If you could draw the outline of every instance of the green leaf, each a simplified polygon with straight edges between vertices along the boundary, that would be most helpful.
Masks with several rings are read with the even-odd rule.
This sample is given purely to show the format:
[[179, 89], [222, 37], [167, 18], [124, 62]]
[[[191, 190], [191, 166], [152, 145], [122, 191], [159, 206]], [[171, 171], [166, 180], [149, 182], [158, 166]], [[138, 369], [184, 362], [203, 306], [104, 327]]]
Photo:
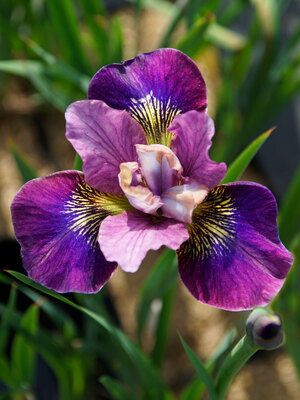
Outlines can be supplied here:
[[[128, 364], [127, 367], [130, 368], [134, 367], [135, 381], [141, 385], [145, 391], [151, 393], [149, 400], [164, 399], [168, 399], [170, 395], [168, 390], [158, 376], [157, 373], [148, 360], [130, 340], [125, 336], [123, 332], [111, 324], [101, 316], [92, 311], [80, 306], [61, 295], [34, 282], [29, 278], [22, 274], [14, 271], [6, 271], [17, 279], [39, 291], [40, 291], [61, 301], [80, 311], [91, 318], [98, 323], [100, 328], [104, 329], [106, 336], [108, 335], [115, 340], [115, 345], [120, 346], [120, 351], [122, 350], [126, 355]], [[118, 356], [117, 351], [114, 355]]]
[[[21, 383], [25, 382], [32, 385], [35, 374], [35, 361], [36, 353], [34, 348], [31, 343], [29, 343], [23, 335], [18, 333], [14, 338], [12, 346], [12, 369], [15, 381]], [[23, 317], [21, 321], [20, 327], [30, 334], [35, 335], [38, 330], [38, 324], [39, 308], [37, 304], [33, 304], [26, 312]]]
[[205, 385], [202, 379], [198, 377], [189, 382], [189, 383], [185, 389], [184, 390], [180, 397], [180, 400], [197, 400], [202, 399], [205, 389]]
[[107, 20], [108, 19], [105, 10], [102, 0], [88, 0], [90, 1], [83, 0], [79, 0], [84, 13], [84, 19], [92, 35], [94, 47], [98, 54], [100, 61], [101, 65], [105, 65], [111, 62], [109, 58], [109, 36], [106, 28]]
[[295, 257], [294, 264], [287, 278], [283, 288], [279, 295], [272, 304], [275, 311], [279, 312], [282, 316], [283, 323], [286, 336], [286, 346], [289, 353], [292, 358], [298, 373], [300, 379], [300, 358], [299, 335], [300, 320], [299, 309], [300, 278], [300, 233], [298, 238], [293, 241], [293, 250]]
[[123, 39], [121, 22], [119, 17], [115, 15], [112, 19], [109, 34], [109, 43], [110, 57], [110, 61], [114, 63], [119, 62], [121, 62], [123, 57]]
[[80, 71], [89, 75], [92, 74], [91, 66], [83, 49], [81, 41], [80, 27], [80, 23], [77, 19], [74, 12], [74, 5], [71, 0], [46, 0], [46, 4], [48, 8], [53, 26], [54, 30], [56, 31], [58, 42], [64, 55], [69, 61], [72, 66], [76, 66]]
[[271, 129], [262, 134], [249, 145], [235, 160], [230, 166], [227, 171], [226, 175], [222, 182], [222, 184], [233, 182], [237, 181], [241, 176], [248, 166], [253, 158], [267, 139], [271, 133], [275, 128], [271, 128]]
[[[65, 335], [66, 340], [71, 341], [77, 334], [78, 336], [77, 328], [73, 321], [67, 313], [56, 304], [53, 304], [46, 299], [41, 293], [38, 293], [27, 286], [21, 284], [12, 279], [6, 274], [0, 273], [0, 282], [1, 282], [7, 285], [12, 285], [12, 289], [17, 289], [30, 299], [32, 302], [39, 303], [40, 307], [52, 320], [59, 330], [61, 332]], [[9, 305], [11, 304], [12, 300], [9, 300], [6, 308], [5, 309], [5, 313], [10, 308]], [[1, 328], [2, 325], [0, 325], [0, 337], [2, 332], [5, 330]], [[8, 322], [11, 317], [11, 313], [9, 313], [7, 319]], [[6, 319], [3, 315], [1, 323]], [[14, 298], [13, 302], [15, 302]]]
[[170, 327], [170, 322], [176, 286], [175, 283], [162, 297], [161, 302], [162, 300], [162, 306], [159, 315], [155, 337], [155, 343], [152, 351], [151, 358], [155, 366], [160, 367], [163, 361], [164, 357], [164, 353], [167, 342], [168, 335]]
[[1, 382], [10, 387], [11, 387], [15, 384], [14, 383], [10, 367], [8, 361], [5, 359], [3, 355], [1, 355], [0, 358], [0, 382]]
[[[232, 345], [236, 334], [235, 330], [230, 330], [225, 336], [213, 354], [210, 358], [205, 364], [206, 369], [210, 373], [212, 373], [216, 364], [222, 356], [228, 352]], [[203, 395], [205, 389], [205, 385], [202, 379], [197, 377], [197, 378], [191, 381], [184, 390], [181, 396], [180, 395], [180, 400], [199, 400]]]
[[82, 171], [82, 168], [83, 162], [80, 156], [76, 153], [74, 163], [74, 169], [80, 171]]
[[202, 362], [194, 353], [179, 334], [179, 336], [185, 351], [189, 359], [202, 380], [205, 384], [207, 388], [210, 395], [210, 399], [213, 400], [217, 400], [217, 396], [215, 390], [213, 381], [211, 376]]
[[108, 376], [102, 376], [99, 380], [105, 387], [111, 395], [113, 399], [124, 400], [132, 400], [140, 398], [130, 391], [125, 389], [122, 384], [115, 379], [113, 379]]
[[170, 22], [164, 34], [159, 46], [160, 48], [169, 47], [170, 45], [171, 37], [181, 20], [182, 20], [186, 6], [187, 6], [188, 0], [183, 0], [177, 6], [174, 10], [173, 14], [170, 17]]
[[39, 61], [25, 60], [10, 60], [6, 61], [0, 61], [0, 71], [9, 73], [24, 77], [28, 79], [37, 90], [44, 99], [50, 103], [55, 107], [61, 111], [65, 111], [66, 107], [72, 102], [72, 98], [67, 96], [61, 91], [55, 88], [53, 84], [53, 72], [51, 68], [43, 63]]
[[90, 80], [89, 76], [80, 72], [69, 65], [65, 63], [59, 61], [51, 54], [44, 49], [31, 39], [24, 37], [23, 40], [32, 51], [47, 65], [52, 67], [48, 69], [48, 73], [52, 75], [57, 79], [61, 79], [66, 82], [70, 82], [80, 89], [83, 93], [87, 93], [88, 87]]
[[235, 51], [239, 51], [243, 49], [246, 45], [246, 41], [245, 37], [240, 34], [229, 29], [216, 23], [212, 23], [208, 28], [205, 34], [205, 37], [208, 42], [214, 45], [228, 50]]
[[11, 288], [7, 305], [4, 312], [2, 316], [0, 327], [0, 355], [4, 355], [9, 335], [9, 324], [8, 324], [15, 309], [17, 297], [17, 288], [15, 283], [11, 284]]
[[276, 0], [250, 0], [256, 10], [263, 32], [266, 37], [272, 37], [277, 29], [277, 25], [278, 1]]
[[187, 33], [178, 43], [173, 46], [191, 57], [193, 57], [199, 53], [200, 51], [207, 43], [205, 40], [205, 35], [209, 28], [215, 21], [215, 16], [209, 12], [205, 17], [198, 18], [191, 28]]
[[166, 293], [174, 286], [178, 276], [176, 254], [171, 250], [167, 249], [158, 260], [146, 280], [141, 289], [140, 299], [138, 300], [137, 319], [137, 332], [139, 343], [141, 343], [142, 339], [143, 330], [150, 315], [151, 304], [155, 299], [161, 300]]
[[[172, 15], [176, 6], [168, 1], [164, 0], [141, 0], [142, 4], [141, 5], [143, 8], [156, 10], [163, 13], [167, 15]], [[127, 0], [131, 3], [135, 4], [137, 0]]]
[[279, 231], [281, 240], [285, 243], [287, 247], [290, 247], [295, 236], [299, 233], [300, 229], [300, 170], [300, 165], [296, 171], [288, 189], [284, 199], [280, 208], [280, 216]]
[[15, 146], [13, 142], [8, 143], [8, 147], [15, 161], [17, 167], [22, 178], [23, 183], [29, 182], [28, 181], [36, 178], [37, 176], [30, 164], [27, 161], [22, 155], [20, 151], [16, 145]]
[[235, 0], [234, 2], [230, 2], [227, 4], [225, 9], [222, 9], [222, 12], [218, 15], [218, 19], [219, 23], [225, 26], [232, 26], [235, 19], [239, 17], [242, 13], [244, 11], [245, 5], [245, 0]]
[[18, 289], [25, 295], [34, 302], [38, 302], [40, 304], [40, 308], [49, 316], [52, 321], [57, 327], [62, 334], [64, 338], [68, 343], [75, 338], [78, 334], [78, 330], [75, 323], [67, 313], [56, 304], [51, 303], [50, 301], [41, 294], [36, 292], [32, 290], [27, 286], [22, 285], [18, 285]]

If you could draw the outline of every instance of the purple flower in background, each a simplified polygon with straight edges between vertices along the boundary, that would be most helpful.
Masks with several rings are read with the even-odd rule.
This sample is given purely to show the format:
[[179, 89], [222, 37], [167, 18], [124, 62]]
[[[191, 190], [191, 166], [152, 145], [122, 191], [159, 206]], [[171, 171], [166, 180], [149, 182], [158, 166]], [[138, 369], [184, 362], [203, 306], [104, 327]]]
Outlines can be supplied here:
[[177, 251], [179, 273], [184, 284], [197, 299], [214, 306], [230, 310], [250, 309], [257, 305], [265, 305], [278, 293], [291, 266], [292, 256], [280, 242], [276, 223], [277, 209], [275, 199], [268, 189], [256, 183], [242, 182], [217, 186], [226, 174], [226, 164], [213, 162], [208, 155], [214, 130], [213, 122], [206, 114], [206, 87], [202, 76], [194, 62], [181, 52], [173, 49], [160, 49], [117, 64], [108, 65], [97, 72], [90, 83], [87, 100], [75, 102], [66, 110], [66, 136], [83, 160], [83, 173], [76, 171], [64, 171], [30, 181], [21, 188], [12, 203], [12, 215], [16, 236], [22, 247], [23, 265], [32, 279], [59, 292], [74, 291], [88, 293], [97, 292], [107, 281], [118, 265], [125, 271], [136, 272], [149, 249], [156, 250], [163, 245]]

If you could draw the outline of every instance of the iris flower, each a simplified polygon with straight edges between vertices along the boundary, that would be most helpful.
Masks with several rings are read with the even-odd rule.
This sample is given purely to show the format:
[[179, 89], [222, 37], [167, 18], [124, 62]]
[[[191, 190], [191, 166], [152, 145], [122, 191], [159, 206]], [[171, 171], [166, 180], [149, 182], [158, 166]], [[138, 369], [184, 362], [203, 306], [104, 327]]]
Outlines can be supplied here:
[[241, 182], [217, 186], [226, 174], [226, 164], [212, 161], [208, 154], [214, 132], [213, 120], [206, 114], [207, 100], [205, 82], [195, 63], [184, 54], [174, 49], [159, 49], [154, 52], [143, 54], [119, 64], [108, 65], [99, 70], [91, 80], [88, 91], [88, 99], [71, 104], [66, 111], [66, 136], [83, 160], [83, 171], [63, 171], [30, 181], [19, 190], [12, 204], [12, 215], [16, 236], [22, 248], [23, 265], [32, 279], [58, 292], [73, 292], [93, 293], [99, 291], [119, 265], [126, 272], [136, 272], [147, 252], [164, 246], [177, 251], [179, 273], [183, 282], [195, 298], [210, 305], [229, 310], [249, 309], [257, 305], [265, 305], [278, 293], [291, 266], [292, 257], [279, 240], [276, 222], [277, 210], [275, 199], [268, 189], [256, 183]]

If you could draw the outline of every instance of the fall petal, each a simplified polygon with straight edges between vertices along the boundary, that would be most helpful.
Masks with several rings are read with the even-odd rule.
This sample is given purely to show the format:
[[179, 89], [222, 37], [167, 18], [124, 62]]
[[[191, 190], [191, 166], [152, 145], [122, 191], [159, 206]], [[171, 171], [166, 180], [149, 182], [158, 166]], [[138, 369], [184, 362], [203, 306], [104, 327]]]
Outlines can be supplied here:
[[96, 292], [106, 283], [118, 264], [107, 261], [100, 249], [97, 241], [99, 228], [102, 221], [109, 215], [121, 212], [126, 208], [127, 200], [120, 196], [110, 196], [92, 189], [83, 179], [83, 174], [76, 171], [64, 171], [30, 181], [23, 186], [14, 198], [11, 209], [16, 237], [21, 246], [24, 267], [32, 279], [57, 292], [67, 292], [71, 291], [89, 293]]
[[278, 237], [278, 231], [276, 223], [277, 209], [275, 199], [269, 190], [260, 185], [248, 182], [242, 182], [234, 184], [224, 185], [212, 190], [194, 212], [193, 221], [189, 227], [190, 239], [183, 244], [178, 251], [179, 267], [179, 273], [184, 283], [192, 294], [199, 300], [210, 305], [229, 310], [241, 310], [250, 309], [258, 305], [266, 305], [278, 293], [293, 262], [293, 257], [284, 247]]
[[109, 261], [117, 262], [124, 271], [131, 272], [135, 272], [139, 267], [146, 254], [150, 250], [157, 250], [163, 245], [175, 250], [188, 238], [188, 232], [185, 224], [169, 219], [157, 217], [134, 210], [127, 211], [115, 216], [106, 218], [101, 225], [99, 233], [99, 243], [105, 257]]

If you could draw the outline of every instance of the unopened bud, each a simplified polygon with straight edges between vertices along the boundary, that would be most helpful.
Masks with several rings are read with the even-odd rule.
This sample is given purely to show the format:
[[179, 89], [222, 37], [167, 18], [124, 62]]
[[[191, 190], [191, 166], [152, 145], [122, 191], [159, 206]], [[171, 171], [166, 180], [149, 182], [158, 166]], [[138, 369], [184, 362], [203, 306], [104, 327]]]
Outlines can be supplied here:
[[272, 311], [262, 307], [256, 307], [251, 313], [247, 320], [246, 325], [246, 329], [247, 335], [252, 344], [266, 350], [270, 350], [278, 348], [284, 341], [284, 333], [280, 317]]

